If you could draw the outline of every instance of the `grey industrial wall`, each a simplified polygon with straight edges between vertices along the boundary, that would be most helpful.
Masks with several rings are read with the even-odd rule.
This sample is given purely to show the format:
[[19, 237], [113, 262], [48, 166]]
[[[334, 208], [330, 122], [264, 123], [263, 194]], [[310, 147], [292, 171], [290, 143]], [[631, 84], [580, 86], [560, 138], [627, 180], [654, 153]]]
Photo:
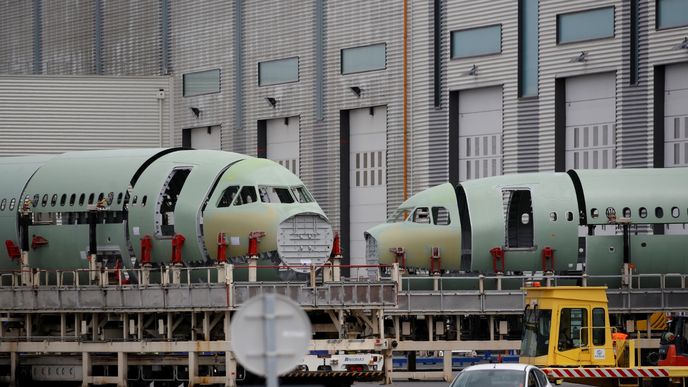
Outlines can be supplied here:
[[[0, 73], [151, 75], [173, 75], [175, 82], [175, 143], [180, 145], [182, 128], [221, 125], [223, 149], [256, 154], [258, 120], [291, 116], [300, 116], [300, 174], [335, 223], [339, 223], [339, 116], [341, 110], [381, 105], [387, 105], [387, 177], [388, 209], [402, 201], [402, 79], [403, 0], [369, 1], [356, 0], [174, 1], [169, 0], [27, 1], [4, 0], [0, 21]], [[688, 27], [656, 30], [655, 0], [639, 0], [639, 82], [630, 84], [631, 0], [544, 0], [539, 2], [539, 76], [537, 97], [518, 98], [518, 2], [514, 0], [464, 0], [408, 1], [408, 100], [409, 190], [410, 194], [449, 179], [449, 108], [451, 92], [500, 84], [503, 89], [503, 171], [507, 173], [555, 169], [555, 79], [610, 71], [616, 73], [616, 165], [620, 167], [645, 167], [653, 164], [654, 67], [688, 60], [687, 51], [670, 49], [688, 34]], [[615, 6], [615, 38], [560, 45], [556, 43], [556, 14], [605, 6]], [[450, 60], [450, 31], [494, 24], [502, 24], [502, 54]], [[341, 48], [386, 42], [386, 70], [346, 75], [339, 73]], [[299, 82], [259, 87], [257, 70], [259, 61], [299, 56]], [[221, 69], [221, 93], [182, 98], [182, 74], [214, 68]], [[435, 41], [439, 46], [439, 72], [435, 72]], [[585, 62], [570, 61], [583, 50], [587, 53]], [[359, 99], [348, 87], [357, 85], [364, 91]], [[274, 109], [264, 101], [268, 96], [279, 101]], [[471, 66], [477, 65], [477, 76], [466, 74]], [[191, 106], [201, 110], [198, 119], [191, 111]], [[436, 19], [440, 25], [436, 41]]]

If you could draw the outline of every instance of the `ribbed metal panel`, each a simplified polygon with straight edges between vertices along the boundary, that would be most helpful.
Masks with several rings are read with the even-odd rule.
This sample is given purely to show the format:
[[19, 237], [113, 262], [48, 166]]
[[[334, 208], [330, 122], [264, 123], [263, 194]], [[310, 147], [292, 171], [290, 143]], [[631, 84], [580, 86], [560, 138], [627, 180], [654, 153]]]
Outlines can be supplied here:
[[[622, 1], [601, 0], [593, 2], [586, 0], [558, 0], [554, 1], [540, 1], [540, 26], [539, 44], [540, 50], [540, 77], [539, 81], [540, 89], [540, 107], [539, 166], [540, 170], [554, 170], [554, 124], [555, 112], [554, 95], [556, 78], [612, 71], [616, 72], [617, 94], [621, 85], [622, 79], [620, 75], [627, 60], [622, 55], [622, 36], [624, 32], [622, 10], [624, 6]], [[615, 38], [610, 38], [574, 43], [557, 45], [556, 38], [556, 28], [557, 14], [579, 11], [595, 8], [600, 8], [605, 6], [615, 6]], [[583, 62], [572, 62], [572, 58], [576, 57], [585, 50], [587, 60]], [[619, 143], [619, 133], [617, 129], [617, 143]], [[617, 102], [617, 115], [619, 106]]]
[[[165, 77], [93, 77], [45, 76], [1, 76], [0, 81], [0, 156], [59, 153], [72, 150], [156, 147], [168, 145], [171, 122], [170, 79]], [[159, 89], [165, 90], [166, 99], [158, 100]]]
[[[233, 68], [234, 54], [232, 49], [234, 10], [232, 1], [220, 0], [204, 1], [202, 2], [170, 1], [171, 34], [170, 39], [171, 69], [175, 84], [175, 145], [181, 145], [181, 129], [197, 127], [221, 126], [221, 134], [222, 150], [233, 150], [232, 131], [234, 116], [233, 106], [234, 84]], [[188, 97], [182, 97], [182, 78], [185, 73], [220, 68], [220, 93]], [[191, 106], [201, 110], [198, 118], [192, 113]]]
[[[388, 211], [399, 205], [403, 195], [403, 166], [402, 95], [403, 81], [402, 72], [403, 2], [399, 0], [382, 2], [350, 0], [339, 0], [325, 3], [325, 81], [326, 85], [325, 102], [325, 125], [327, 136], [327, 147], [314, 149], [315, 158], [327, 161], [313, 165], [313, 178], [318, 195], [317, 199], [334, 222], [335, 228], [339, 225], [340, 206], [338, 189], [340, 176], [336, 176], [333, 172], [339, 170], [339, 114], [340, 110], [383, 105], [387, 105], [387, 205]], [[386, 69], [377, 71], [345, 75], [340, 75], [340, 49], [360, 46], [386, 42]], [[350, 86], [358, 86], [363, 90], [360, 98], [350, 91]]]
[[639, 42], [638, 40], [639, 74], [638, 80], [635, 84], [631, 84], [630, 54], [631, 48], [631, 8], [628, 2], [623, 2], [617, 11], [617, 15], [621, 20], [623, 26], [619, 37], [622, 43], [622, 52], [620, 72], [617, 76], [618, 80], [617, 89], [617, 167], [621, 168], [644, 167], [652, 166], [653, 89], [650, 74], [652, 67], [648, 61], [649, 32], [655, 28], [650, 25], [649, 14], [649, 9], [654, 7], [654, 1], [639, 1], [638, 22]]
[[4, 0], [0, 2], [0, 37], [0, 74], [27, 74], [31, 73], [33, 58], [33, 5], [31, 1]]
[[[518, 145], [517, 108], [518, 74], [516, 65], [518, 57], [518, 9], [516, 1], [502, 0], [486, 2], [464, 1], [450, 2], [447, 6], [447, 36], [452, 31], [491, 25], [500, 24], [502, 29], [501, 54], [459, 59], [449, 59], [447, 70], [447, 82], [449, 90], [457, 90], [481, 87], [503, 85], [503, 145], [503, 169], [504, 173], [516, 172], [518, 168]], [[477, 69], [477, 76], [467, 74], [474, 64]]]
[[161, 0], [109, 0], [103, 2], [103, 25], [102, 38], [103, 70], [105, 75], [160, 75], [162, 58], [161, 49]]
[[42, 10], [42, 47], [43, 73], [64, 75], [79, 74], [93, 74], [95, 70], [94, 39], [95, 35], [94, 14], [95, 2], [52, 2], [48, 1], [43, 3]]

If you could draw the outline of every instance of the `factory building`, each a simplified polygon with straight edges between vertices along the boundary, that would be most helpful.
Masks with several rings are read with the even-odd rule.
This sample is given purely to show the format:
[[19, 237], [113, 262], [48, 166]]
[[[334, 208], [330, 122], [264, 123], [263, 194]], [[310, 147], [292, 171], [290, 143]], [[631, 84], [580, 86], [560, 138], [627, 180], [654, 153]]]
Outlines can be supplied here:
[[[155, 146], [186, 146], [228, 150], [274, 159], [301, 177], [334, 224], [353, 263], [364, 263], [365, 249], [362, 231], [380, 222], [408, 196], [433, 185], [507, 173], [588, 168], [612, 168], [688, 166], [688, 0], [397, 0], [375, 1], [345, 0], [178, 1], [162, 0], [24, 1], [4, 0], [0, 17], [0, 99], [0, 153], [4, 155], [106, 147]], [[43, 140], [71, 127], [71, 139], [51, 148], [31, 136], [43, 129]], [[101, 97], [102, 101], [94, 111], [86, 105]], [[71, 114], [62, 114], [67, 103]], [[104, 118], [100, 113], [118, 111]], [[80, 105], [92, 114], [80, 113]]]

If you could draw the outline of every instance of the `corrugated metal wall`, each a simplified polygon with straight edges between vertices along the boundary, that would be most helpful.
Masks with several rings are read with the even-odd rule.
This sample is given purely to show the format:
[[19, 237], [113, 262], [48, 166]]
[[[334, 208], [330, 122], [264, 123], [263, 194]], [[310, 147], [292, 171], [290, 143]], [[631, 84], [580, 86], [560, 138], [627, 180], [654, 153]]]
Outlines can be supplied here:
[[[172, 123], [171, 116], [170, 80], [166, 77], [132, 77], [0, 76], [0, 156], [59, 153], [72, 150], [154, 147], [168, 146]], [[158, 99], [159, 89], [163, 89], [164, 99]]]
[[[235, 85], [234, 80], [234, 51], [232, 50], [234, 13], [234, 2], [225, 0], [208, 0], [203, 2], [173, 1], [170, 5], [170, 20], [171, 73], [174, 78], [175, 90], [175, 145], [181, 145], [181, 129], [206, 126], [221, 126], [222, 149], [234, 150], [233, 134], [234, 112], [232, 108]], [[221, 70], [221, 93], [187, 97], [182, 97], [182, 77], [184, 73], [193, 72], [217, 68]], [[201, 112], [197, 118], [191, 111], [191, 107], [197, 107]]]
[[32, 70], [33, 52], [33, 6], [32, 1], [2, 0], [0, 3], [0, 35], [0, 74], [30, 74]]
[[[183, 127], [222, 126], [222, 149], [257, 154], [257, 121], [288, 116], [301, 117], [300, 173], [338, 229], [340, 216], [339, 121], [341, 110], [387, 105], [388, 210], [402, 201], [402, 77], [403, 1], [321, 0], [207, 0], [199, 2], [160, 0], [96, 0], [92, 1], [0, 0], [0, 74], [66, 74], [159, 75], [169, 71], [174, 80], [175, 144], [180, 146]], [[408, 106], [409, 194], [449, 179], [449, 97], [452, 92], [486, 86], [503, 86], [503, 171], [507, 173], [555, 169], [555, 86], [561, 78], [606, 72], [615, 72], [617, 167], [645, 167], [653, 164], [654, 87], [656, 66], [688, 61], [685, 50], [671, 49], [688, 34], [688, 27], [656, 30], [656, 0], [638, 0], [638, 82], [631, 82], [630, 58], [632, 46], [630, 0], [543, 0], [539, 2], [539, 96], [518, 99], [518, 1], [508, 0], [448, 0], [406, 1], [409, 8]], [[556, 14], [614, 5], [615, 9], [615, 37], [569, 44], [556, 44]], [[450, 60], [450, 31], [496, 24], [502, 24], [501, 54]], [[340, 71], [340, 49], [385, 42], [387, 69], [343, 76]], [[260, 87], [256, 78], [259, 61], [299, 56], [299, 82]], [[221, 93], [182, 98], [182, 74], [214, 68], [221, 69]], [[279, 101], [274, 109], [264, 101], [268, 96]], [[350, 86], [362, 88], [361, 98], [351, 93]], [[585, 62], [570, 61], [585, 50]], [[477, 76], [465, 74], [475, 63]], [[198, 119], [191, 111], [191, 106], [201, 110]]]

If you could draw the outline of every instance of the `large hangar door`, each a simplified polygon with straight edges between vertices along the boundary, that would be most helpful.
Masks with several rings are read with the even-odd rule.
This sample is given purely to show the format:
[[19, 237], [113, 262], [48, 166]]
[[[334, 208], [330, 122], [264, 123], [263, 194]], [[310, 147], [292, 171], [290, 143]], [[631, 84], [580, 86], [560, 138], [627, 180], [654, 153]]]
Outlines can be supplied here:
[[[566, 169], [602, 169], [615, 168], [615, 73], [598, 74], [574, 77], [565, 79], [565, 102], [566, 134], [565, 143]], [[616, 227], [603, 225], [595, 227], [595, 235], [616, 235]], [[579, 236], [586, 235], [587, 229], [582, 226], [579, 230]]]
[[[665, 153], [665, 167], [684, 167], [688, 166], [688, 63], [683, 63], [665, 67], [665, 75], [664, 98], [665, 104], [664, 109]], [[676, 224], [666, 226], [666, 234], [688, 234], [688, 230], [685, 224]]]
[[289, 117], [266, 120], [266, 157], [278, 163], [291, 171], [298, 176], [299, 172], [299, 116]]
[[615, 168], [615, 111], [615, 73], [605, 73], [586, 76], [567, 78], [565, 82], [566, 151], [566, 169], [600, 169]]
[[[365, 242], [363, 235], [365, 230], [386, 220], [386, 142], [387, 110], [385, 106], [350, 110], [349, 125], [350, 147], [349, 151], [350, 199], [350, 261], [352, 265], [365, 263]], [[356, 276], [356, 271], [352, 270], [351, 274]]]
[[218, 124], [217, 126], [212, 126], [183, 129], [182, 134], [182, 144], [184, 147], [188, 147], [196, 149], [221, 150], [221, 128]]
[[459, 107], [459, 180], [463, 181], [478, 178], [498, 175], [502, 175], [502, 87], [489, 87], [460, 91], [458, 99]]

